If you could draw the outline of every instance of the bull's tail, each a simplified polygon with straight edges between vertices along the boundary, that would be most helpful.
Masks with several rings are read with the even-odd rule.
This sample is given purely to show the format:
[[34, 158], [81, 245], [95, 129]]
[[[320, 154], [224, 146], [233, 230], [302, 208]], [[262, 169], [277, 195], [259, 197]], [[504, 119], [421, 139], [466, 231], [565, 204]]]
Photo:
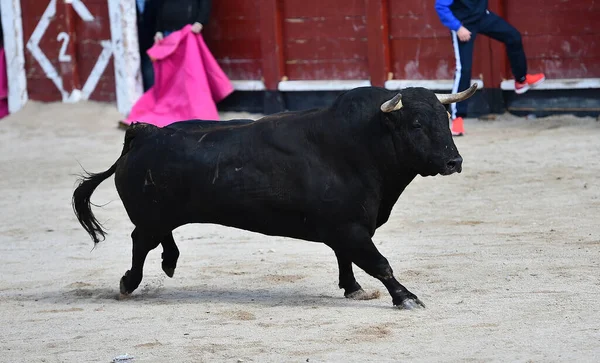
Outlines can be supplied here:
[[[74, 191], [72, 199], [72, 207], [77, 218], [84, 229], [88, 232], [95, 244], [105, 239], [106, 233], [102, 226], [94, 215], [91, 209], [91, 197], [96, 188], [105, 180], [115, 173], [117, 166], [118, 159], [109, 169], [103, 172], [94, 174], [86, 172], [79, 180], [79, 184]], [[124, 147], [121, 156], [125, 155], [129, 151], [131, 142], [136, 134], [136, 124], [128, 128], [125, 135]]]
[[73, 209], [77, 218], [82, 226], [88, 233], [91, 237], [94, 243], [99, 243], [101, 239], [104, 240], [106, 233], [102, 226], [94, 215], [91, 209], [91, 195], [100, 184], [114, 173], [116, 169], [116, 162], [107, 170], [103, 172], [94, 174], [88, 173], [80, 178], [79, 183], [73, 194], [72, 203]]

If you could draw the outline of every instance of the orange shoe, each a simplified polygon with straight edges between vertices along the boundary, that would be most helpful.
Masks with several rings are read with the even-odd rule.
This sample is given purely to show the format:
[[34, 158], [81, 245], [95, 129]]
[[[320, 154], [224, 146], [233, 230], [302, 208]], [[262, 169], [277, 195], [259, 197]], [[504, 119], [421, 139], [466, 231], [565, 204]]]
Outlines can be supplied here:
[[519, 82], [515, 81], [515, 92], [518, 94], [522, 94], [529, 90], [532, 87], [538, 86], [540, 84], [545, 80], [545, 75], [542, 73], [537, 73], [539, 74], [526, 75], [526, 78], [524, 82]]
[[452, 122], [451, 131], [453, 136], [460, 136], [464, 135], [464, 121], [462, 117], [456, 117]]

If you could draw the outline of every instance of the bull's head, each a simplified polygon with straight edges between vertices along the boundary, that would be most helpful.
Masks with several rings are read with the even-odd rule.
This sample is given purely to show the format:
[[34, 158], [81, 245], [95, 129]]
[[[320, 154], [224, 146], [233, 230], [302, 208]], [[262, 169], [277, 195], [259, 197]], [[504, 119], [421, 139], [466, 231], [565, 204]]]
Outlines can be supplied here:
[[454, 143], [449, 126], [449, 115], [443, 105], [465, 100], [473, 95], [478, 87], [474, 83], [470, 88], [462, 92], [454, 94], [436, 94], [429, 90], [422, 88], [406, 88], [392, 98], [382, 104], [380, 108], [388, 125], [393, 133], [394, 147], [402, 162], [422, 176], [434, 175], [438, 174], [449, 175], [462, 170], [462, 159]]

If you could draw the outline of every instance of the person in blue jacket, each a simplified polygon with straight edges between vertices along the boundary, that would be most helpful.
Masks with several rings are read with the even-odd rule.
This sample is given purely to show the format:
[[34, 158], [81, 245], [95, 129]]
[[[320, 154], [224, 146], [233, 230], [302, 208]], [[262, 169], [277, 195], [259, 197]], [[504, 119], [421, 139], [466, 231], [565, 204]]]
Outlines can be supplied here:
[[[505, 44], [507, 54], [515, 81], [515, 92], [521, 94], [543, 82], [545, 78], [544, 74], [527, 74], [527, 63], [520, 32], [499, 16], [488, 10], [488, 0], [436, 0], [435, 9], [443, 25], [450, 29], [456, 60], [456, 68], [455, 79], [452, 92], [457, 93], [470, 87], [474, 44], [477, 34], [482, 34]], [[463, 117], [467, 116], [467, 100], [451, 105], [452, 127], [452, 135], [459, 136], [464, 134]]]

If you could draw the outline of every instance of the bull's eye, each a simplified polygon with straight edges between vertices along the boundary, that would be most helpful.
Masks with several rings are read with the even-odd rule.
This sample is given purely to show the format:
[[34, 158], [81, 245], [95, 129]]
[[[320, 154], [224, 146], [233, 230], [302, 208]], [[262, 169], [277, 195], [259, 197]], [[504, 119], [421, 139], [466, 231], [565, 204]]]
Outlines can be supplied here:
[[415, 128], [420, 128], [422, 127], [421, 123], [417, 120], [414, 120], [412, 124], [412, 127]]

